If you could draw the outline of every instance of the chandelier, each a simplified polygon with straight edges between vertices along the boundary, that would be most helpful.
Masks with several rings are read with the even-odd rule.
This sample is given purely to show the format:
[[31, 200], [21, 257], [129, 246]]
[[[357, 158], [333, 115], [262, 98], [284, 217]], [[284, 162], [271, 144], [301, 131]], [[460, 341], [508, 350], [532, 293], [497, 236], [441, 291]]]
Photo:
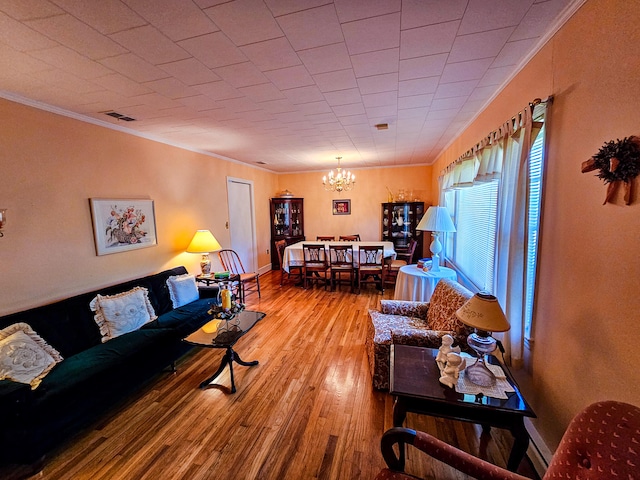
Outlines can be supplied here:
[[323, 176], [323, 184], [326, 191], [335, 191], [339, 192], [351, 190], [355, 185], [355, 176], [349, 170], [343, 173], [340, 164], [341, 157], [335, 157], [338, 161], [337, 172], [336, 174], [332, 169], [327, 176]]

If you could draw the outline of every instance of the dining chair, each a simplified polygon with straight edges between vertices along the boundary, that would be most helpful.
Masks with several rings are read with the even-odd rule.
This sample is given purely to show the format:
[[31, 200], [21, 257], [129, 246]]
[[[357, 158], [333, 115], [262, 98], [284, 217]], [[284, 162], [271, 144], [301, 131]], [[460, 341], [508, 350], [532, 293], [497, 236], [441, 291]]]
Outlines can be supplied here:
[[339, 240], [342, 241], [361, 241], [359, 233], [354, 235], [343, 235], [339, 236]]
[[[233, 249], [223, 249], [218, 252], [219, 259], [224, 269], [232, 273], [240, 276], [240, 278], [242, 289], [242, 299], [246, 298], [245, 296], [248, 292], [257, 291], [259, 298], [261, 297], [260, 289], [259, 276], [258, 272], [247, 272], [244, 267], [238, 254]], [[255, 286], [250, 286], [254, 283], [255, 281]]]
[[383, 262], [384, 256], [384, 249], [383, 245], [362, 246], [362, 244], [359, 248], [358, 258], [357, 283], [358, 294], [360, 291], [362, 283], [374, 283], [380, 290], [384, 294], [384, 284], [383, 280], [384, 270], [384, 266]]
[[330, 271], [324, 244], [303, 244], [303, 266], [304, 288], [308, 288], [309, 284], [315, 282], [317, 283], [321, 281], [323, 282], [325, 290], [330, 280]]
[[300, 282], [302, 282], [303, 276], [303, 266], [299, 265], [288, 265], [289, 272], [285, 271], [283, 263], [284, 253], [285, 249], [287, 245], [286, 240], [279, 240], [275, 242], [276, 249], [278, 256], [281, 274], [280, 285], [283, 286], [285, 274], [287, 276], [287, 280], [291, 279], [292, 275]]
[[319, 241], [335, 241], [335, 236], [317, 236], [316, 240]]
[[395, 284], [398, 272], [401, 267], [412, 263], [417, 244], [416, 240], [412, 238], [407, 246], [404, 250], [399, 247], [396, 247], [396, 259], [387, 261], [386, 266], [386, 271], [384, 281], [386, 283], [391, 283]]
[[356, 278], [356, 269], [354, 265], [355, 260], [352, 245], [329, 245], [329, 261], [331, 280], [332, 290], [335, 290], [336, 283], [342, 283], [342, 274], [349, 274], [350, 289], [353, 294], [354, 290], [354, 286]]

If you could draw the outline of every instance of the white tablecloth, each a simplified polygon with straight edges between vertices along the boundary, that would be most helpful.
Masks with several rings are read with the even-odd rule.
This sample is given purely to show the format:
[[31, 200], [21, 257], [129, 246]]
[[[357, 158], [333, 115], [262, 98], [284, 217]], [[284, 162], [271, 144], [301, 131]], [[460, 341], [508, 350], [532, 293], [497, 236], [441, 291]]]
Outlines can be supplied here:
[[457, 278], [456, 272], [452, 269], [440, 266], [440, 272], [425, 272], [421, 269], [417, 268], [416, 264], [404, 266], [400, 268], [398, 273], [395, 287], [394, 298], [396, 300], [429, 301], [432, 295], [436, 285], [440, 279], [445, 278], [456, 280]]
[[286, 247], [283, 256], [283, 267], [285, 271], [289, 272], [289, 266], [303, 266], [304, 260], [302, 244], [324, 244], [328, 256], [329, 245], [348, 245], [353, 246], [357, 265], [359, 256], [358, 254], [360, 246], [373, 246], [382, 245], [384, 250], [384, 257], [387, 258], [395, 259], [396, 255], [393, 242], [385, 241], [364, 241], [344, 242], [336, 241], [332, 242], [310, 241], [302, 241]]

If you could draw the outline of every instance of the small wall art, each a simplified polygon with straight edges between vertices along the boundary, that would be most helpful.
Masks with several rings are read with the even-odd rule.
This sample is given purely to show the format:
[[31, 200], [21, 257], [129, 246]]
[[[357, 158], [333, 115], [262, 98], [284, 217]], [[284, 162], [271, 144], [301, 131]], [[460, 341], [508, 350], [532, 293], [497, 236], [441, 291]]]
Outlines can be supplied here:
[[334, 215], [351, 215], [351, 203], [350, 199], [340, 199], [338, 200], [332, 200], [333, 204], [332, 210]]
[[96, 250], [97, 255], [104, 255], [153, 246], [157, 244], [154, 204], [153, 200], [143, 199], [109, 199], [91, 198], [90, 202]]

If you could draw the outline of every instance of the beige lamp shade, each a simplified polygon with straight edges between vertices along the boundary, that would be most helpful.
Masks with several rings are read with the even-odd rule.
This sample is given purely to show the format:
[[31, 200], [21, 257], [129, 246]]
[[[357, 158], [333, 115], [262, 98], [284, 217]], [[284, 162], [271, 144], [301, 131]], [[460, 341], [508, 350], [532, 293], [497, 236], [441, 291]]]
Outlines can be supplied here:
[[436, 206], [430, 206], [416, 228], [418, 230], [436, 232], [455, 232], [456, 228], [451, 219], [451, 217], [446, 207]]
[[495, 296], [484, 293], [477, 293], [460, 308], [456, 311], [456, 315], [459, 320], [470, 327], [489, 332], [500, 332], [509, 330], [510, 326], [501, 307]]
[[186, 251], [189, 253], [199, 253], [201, 254], [208, 253], [222, 249], [222, 247], [217, 240], [209, 230], [198, 230], [195, 234], [190, 243]]

